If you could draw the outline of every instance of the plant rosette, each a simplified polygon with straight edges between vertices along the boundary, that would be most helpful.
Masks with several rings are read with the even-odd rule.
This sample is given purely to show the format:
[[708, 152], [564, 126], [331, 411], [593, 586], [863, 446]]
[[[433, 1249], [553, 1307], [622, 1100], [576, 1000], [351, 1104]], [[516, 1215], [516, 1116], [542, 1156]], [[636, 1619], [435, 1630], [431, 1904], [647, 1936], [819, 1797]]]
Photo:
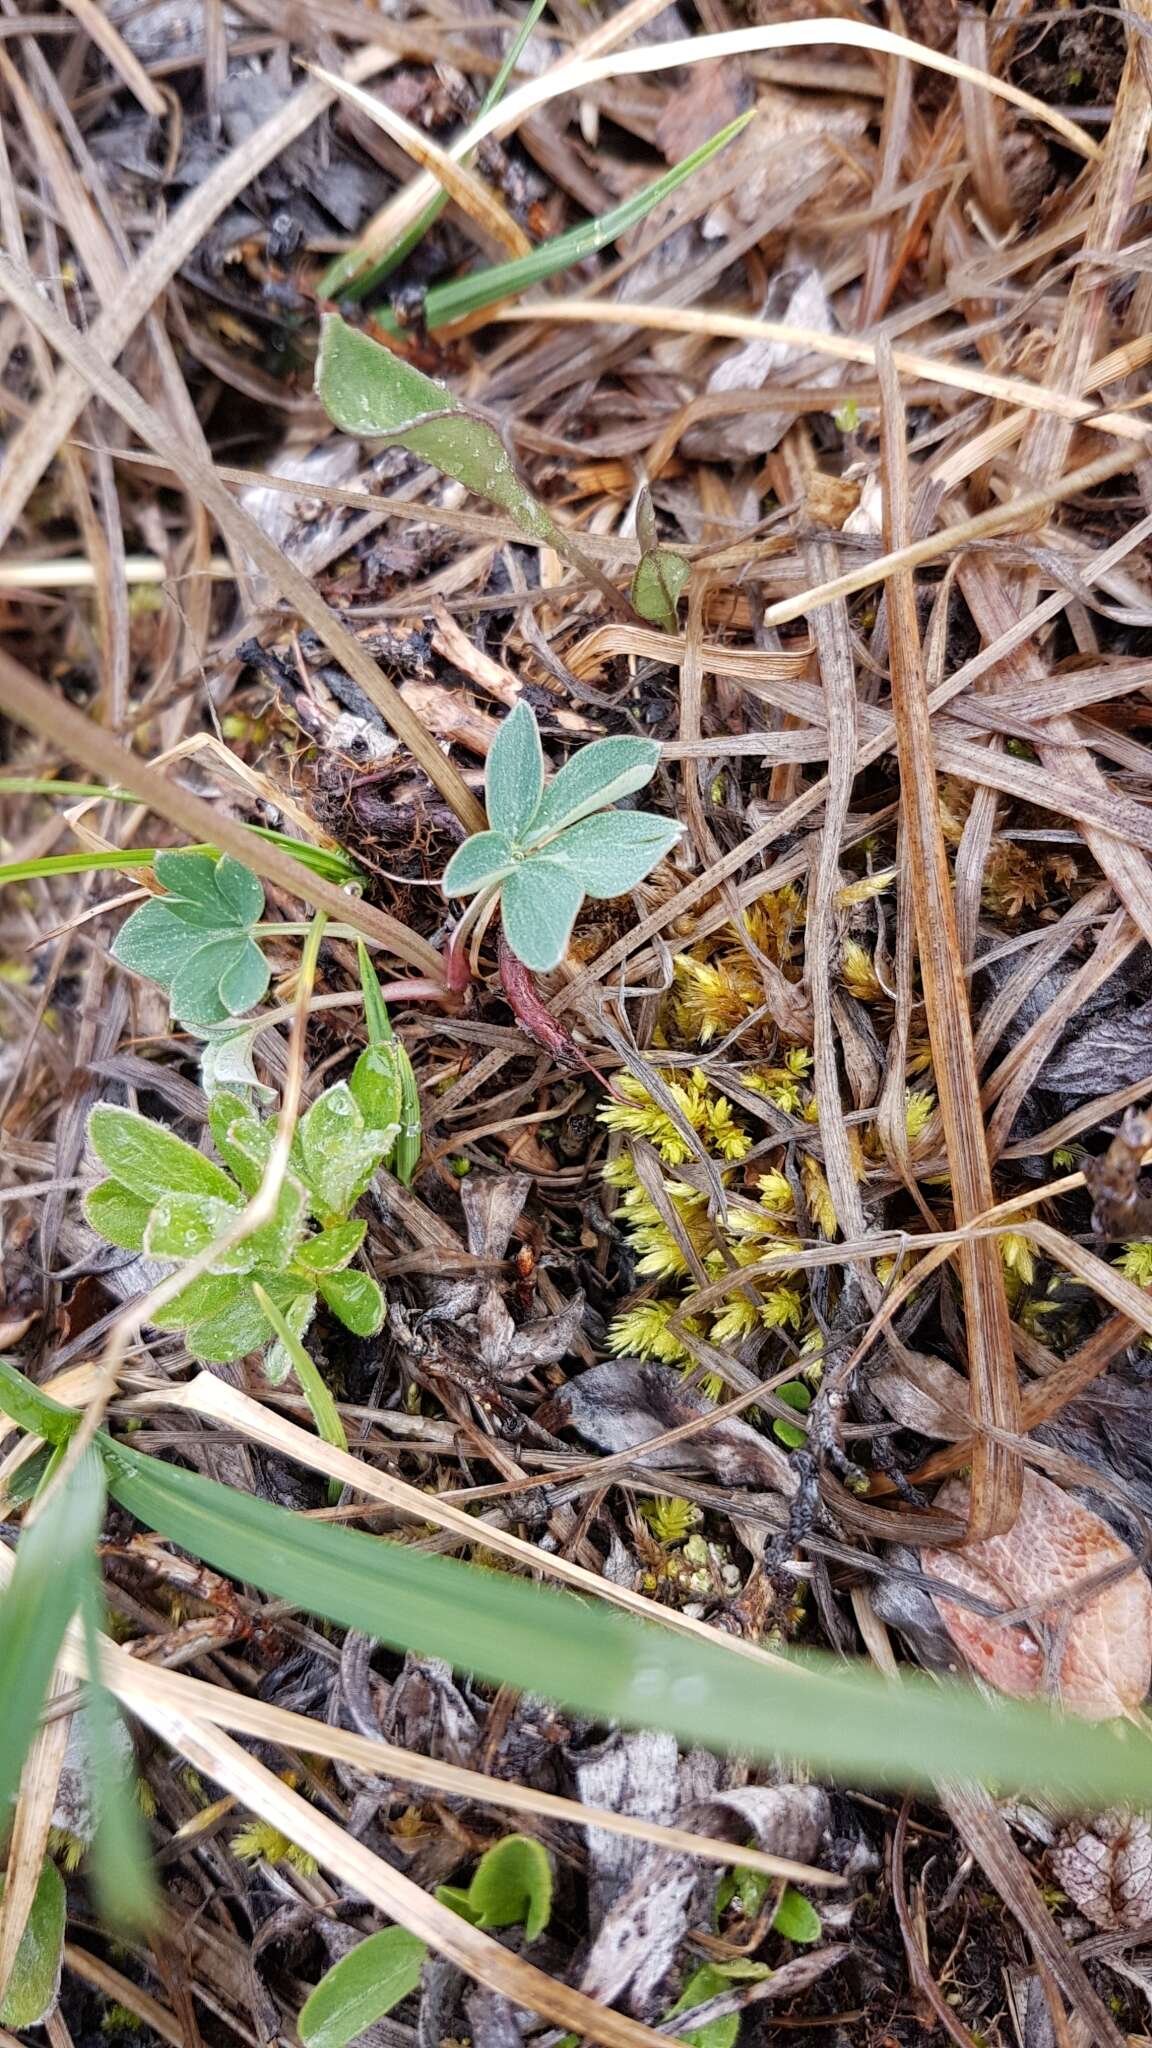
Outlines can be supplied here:
[[479, 936], [498, 904], [506, 943], [518, 960], [534, 973], [548, 972], [560, 966], [584, 898], [609, 899], [625, 894], [645, 878], [676, 843], [683, 827], [676, 821], [645, 811], [612, 811], [607, 807], [645, 787], [655, 771], [660, 752], [658, 742], [624, 737], [598, 740], [578, 750], [546, 787], [540, 734], [531, 708], [521, 700], [504, 721], [489, 754], [484, 788], [490, 829], [474, 834], [456, 850], [441, 883], [446, 897], [472, 897], [452, 942], [457, 954], [469, 931]]

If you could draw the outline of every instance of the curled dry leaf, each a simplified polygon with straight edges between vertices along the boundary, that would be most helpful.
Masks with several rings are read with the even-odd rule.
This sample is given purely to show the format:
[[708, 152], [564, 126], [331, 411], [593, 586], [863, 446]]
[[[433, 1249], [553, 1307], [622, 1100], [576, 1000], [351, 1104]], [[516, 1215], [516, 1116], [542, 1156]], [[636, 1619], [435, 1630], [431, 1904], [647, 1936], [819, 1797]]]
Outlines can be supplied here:
[[1145, 1817], [1113, 1809], [1096, 1817], [1090, 1824], [1077, 1823], [1065, 1830], [1051, 1856], [1054, 1874], [1071, 1901], [1097, 1926], [1110, 1931], [1135, 1929], [1152, 1920], [1152, 1827]]
[[[1028, 1608], [1029, 1621], [1010, 1624], [938, 1596], [935, 1602], [949, 1635], [981, 1677], [1013, 1698], [1049, 1694], [1068, 1711], [1093, 1721], [1133, 1713], [1147, 1693], [1152, 1675], [1152, 1589], [1140, 1568], [1087, 1597], [1077, 1593], [1085, 1581], [1132, 1560], [1132, 1552], [1101, 1519], [1048, 1480], [1026, 1472], [1020, 1513], [1010, 1532], [953, 1550], [924, 1549], [923, 1570], [1003, 1613]], [[936, 1504], [963, 1516], [967, 1509], [968, 1485], [954, 1480], [942, 1488]]]

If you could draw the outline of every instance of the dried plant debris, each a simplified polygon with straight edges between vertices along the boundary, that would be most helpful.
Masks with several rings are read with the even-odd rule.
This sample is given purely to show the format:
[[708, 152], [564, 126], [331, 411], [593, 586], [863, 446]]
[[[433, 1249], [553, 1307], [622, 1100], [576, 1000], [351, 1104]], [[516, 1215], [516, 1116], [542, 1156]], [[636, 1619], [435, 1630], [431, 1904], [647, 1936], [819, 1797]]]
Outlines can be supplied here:
[[[0, 2032], [72, 2042], [544, 2046], [759, 2048], [778, 2029], [840, 2048], [898, 2048], [931, 2028], [986, 2048], [1143, 2039], [1152, 2007], [1151, 1756], [1142, 1731], [1152, 1658], [1152, 1128], [1148, 122], [1147, 0], [1126, 11], [763, 8], [709, 0], [304, 8], [73, 0], [57, 13], [9, 8], [0, 45], [1, 401], [0, 752]], [[514, 1870], [504, 1919], [488, 1885]]]

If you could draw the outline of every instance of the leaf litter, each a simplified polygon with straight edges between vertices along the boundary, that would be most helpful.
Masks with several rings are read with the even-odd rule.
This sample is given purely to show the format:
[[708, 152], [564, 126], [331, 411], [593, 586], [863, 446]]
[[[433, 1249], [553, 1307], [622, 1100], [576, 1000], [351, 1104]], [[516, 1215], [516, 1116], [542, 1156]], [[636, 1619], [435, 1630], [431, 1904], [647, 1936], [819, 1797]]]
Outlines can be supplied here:
[[[1152, 1647], [1146, 1436], [1152, 1066], [1143, 673], [1147, 653], [1147, 82], [1141, 21], [914, 14], [847, 22], [632, 4], [482, 15], [332, 16], [320, 50], [300, 27], [194, 7], [177, 22], [83, 8], [14, 25], [0, 71], [10, 457], [0, 499], [6, 756], [1, 1056], [5, 1356], [34, 1388], [64, 1375], [126, 1446], [312, 1521], [466, 1556], [497, 1582], [521, 1568], [517, 1537], [582, 1586], [750, 1655], [829, 1650], [893, 1677], [913, 1664], [1143, 1734]], [[511, 2048], [534, 2022], [636, 2044], [657, 2029], [719, 2048], [789, 2030], [873, 2046], [932, 2020], [963, 2040], [1006, 2041], [1004, 1973], [1057, 2041], [1148, 2032], [1149, 1820], [1140, 1805], [1051, 1799], [1049, 1820], [948, 1780], [903, 1808], [849, 1767], [816, 1783], [794, 1763], [599, 1723], [538, 1688], [522, 1692], [340, 1627], [189, 1558], [112, 1505], [100, 1550], [109, 1631], [139, 1665], [128, 1703], [137, 1792], [180, 1956], [160, 1931], [115, 1949], [87, 1908], [85, 1861], [101, 1817], [66, 1690], [24, 1770], [10, 1842], [0, 2018], [85, 2047], [141, 2025], [175, 2041], [290, 2038], [321, 1984], [337, 2040]], [[329, 1244], [243, 1345], [215, 1345], [222, 1407], [188, 1398], [197, 1324], [164, 1311], [122, 1341], [116, 1319], [251, 1195], [228, 1136], [246, 1116], [266, 1154], [293, 1075], [313, 1141], [298, 1148]], [[380, 1025], [352, 940], [368, 939], [411, 1082], [397, 1152], [322, 1123]], [[513, 1827], [482, 1779], [525, 1795], [514, 1820], [551, 1889], [529, 1920], [455, 1917]], [[500, 833], [506, 931], [478, 919], [471, 975], [455, 972], [441, 876], [464, 873], [485, 822]], [[21, 1524], [53, 1523], [52, 1481], [27, 1419], [4, 1440], [5, 1578]], [[526, 812], [483, 818], [484, 767], [530, 725], [543, 742]], [[582, 1806], [731, 1843], [735, 1870], [576, 1819]], [[109, 1115], [163, 1130], [95, 1190]], [[341, 1760], [340, 1738], [396, 1744], [442, 1785]], [[255, 1253], [310, 1258], [302, 1211], [267, 1219]], [[333, 1469], [291, 1461], [303, 1430], [373, 1475], [367, 1492]], [[307, 917], [331, 918], [295, 1038]], [[598, 745], [646, 767], [641, 784], [592, 776]], [[382, 1475], [428, 1500], [427, 1524], [387, 1502]], [[363, 374], [384, 362], [392, 412], [364, 407]], [[788, 1891], [739, 1853], [809, 1870]], [[402, 1948], [392, 1997], [370, 1942]]]

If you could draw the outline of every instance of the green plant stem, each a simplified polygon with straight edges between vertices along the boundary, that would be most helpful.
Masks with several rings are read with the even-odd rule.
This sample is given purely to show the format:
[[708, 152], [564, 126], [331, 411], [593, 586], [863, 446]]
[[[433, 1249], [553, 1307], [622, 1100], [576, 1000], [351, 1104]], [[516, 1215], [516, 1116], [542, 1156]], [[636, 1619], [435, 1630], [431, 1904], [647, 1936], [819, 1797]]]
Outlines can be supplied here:
[[[257, 1281], [252, 1288], [263, 1311], [290, 1359], [319, 1436], [334, 1447], [347, 1451], [348, 1441], [336, 1406], [328, 1386], [300, 1340], [266, 1291]], [[338, 1481], [329, 1481], [329, 1500], [334, 1505], [342, 1489]]]

